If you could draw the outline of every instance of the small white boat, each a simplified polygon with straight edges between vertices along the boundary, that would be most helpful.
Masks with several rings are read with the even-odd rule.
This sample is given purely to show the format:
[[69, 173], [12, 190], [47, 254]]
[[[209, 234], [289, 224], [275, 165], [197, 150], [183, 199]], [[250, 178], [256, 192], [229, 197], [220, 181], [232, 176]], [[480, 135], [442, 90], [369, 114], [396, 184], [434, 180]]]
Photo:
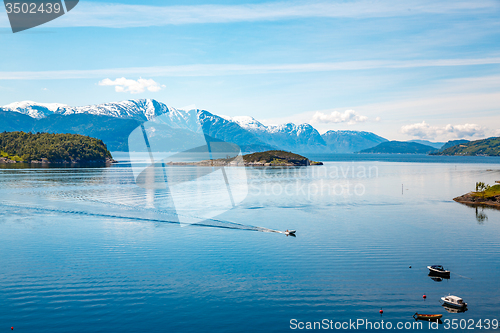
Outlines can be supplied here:
[[464, 302], [463, 299], [457, 296], [450, 295], [448, 296], [442, 297], [441, 300], [442, 301], [444, 305], [457, 308], [463, 308], [467, 307], [467, 303]]
[[296, 232], [296, 230], [286, 230], [285, 233], [287, 235], [294, 235]]
[[430, 274], [442, 276], [450, 276], [450, 272], [449, 270], [445, 270], [442, 265], [434, 265], [430, 266], [427, 266], [428, 269]]

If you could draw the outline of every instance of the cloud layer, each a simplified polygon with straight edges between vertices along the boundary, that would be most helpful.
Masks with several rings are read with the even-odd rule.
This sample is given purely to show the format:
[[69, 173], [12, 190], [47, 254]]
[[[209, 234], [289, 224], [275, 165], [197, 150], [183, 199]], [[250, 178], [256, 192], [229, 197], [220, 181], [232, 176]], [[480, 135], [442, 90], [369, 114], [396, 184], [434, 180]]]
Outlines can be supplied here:
[[402, 133], [423, 139], [428, 139], [432, 140], [437, 138], [441, 136], [457, 138], [461, 138], [479, 136], [483, 136], [485, 133], [485, 128], [477, 124], [471, 124], [453, 125], [449, 124], [441, 127], [437, 126], [432, 126], [424, 121], [421, 123], [417, 123], [409, 125], [402, 126], [401, 131]]
[[317, 123], [315, 124], [322, 123], [346, 123], [350, 125], [353, 125], [357, 123], [368, 121], [368, 117], [360, 115], [354, 110], [347, 110], [342, 113], [337, 111], [334, 111], [329, 114], [327, 114], [317, 111], [313, 116], [310, 123]]
[[493, 58], [459, 59], [438, 59], [416, 60], [398, 60], [384, 61], [374, 60], [320, 63], [265, 64], [198, 64], [171, 66], [141, 67], [97, 69], [81, 70], [39, 71], [0, 72], [0, 80], [26, 80], [96, 78], [108, 76], [129, 75], [142, 75], [152, 77], [192, 77], [238, 75], [296, 73], [363, 70], [378, 69], [397, 69], [431, 67], [442, 67], [488, 65], [500, 65], [500, 57]]
[[[360, 18], [409, 16], [423, 14], [477, 13], [491, 11], [499, 7], [498, 1], [491, 0], [473, 1], [469, 0], [441, 1], [415, 0], [410, 3], [403, 1], [380, 0], [376, 1], [364, 0], [335, 2], [323, 1], [284, 1], [234, 5], [202, 5], [180, 6], [158, 6], [118, 4], [91, 2], [81, 2], [77, 9], [50, 23], [51, 26], [66, 27], [84, 26], [117, 28], [213, 23], [249, 22], [279, 20], [299, 18], [315, 18], [319, 17], [334, 18]], [[9, 22], [3, 15], [0, 19], [0, 26], [7, 27]]]
[[137, 80], [127, 79], [124, 77], [113, 80], [107, 78], [97, 83], [101, 86], [114, 86], [116, 92], [128, 92], [132, 94], [136, 94], [144, 92], [146, 89], [151, 92], [156, 92], [160, 90], [166, 86], [161, 85], [152, 79], [143, 79], [141, 78]]

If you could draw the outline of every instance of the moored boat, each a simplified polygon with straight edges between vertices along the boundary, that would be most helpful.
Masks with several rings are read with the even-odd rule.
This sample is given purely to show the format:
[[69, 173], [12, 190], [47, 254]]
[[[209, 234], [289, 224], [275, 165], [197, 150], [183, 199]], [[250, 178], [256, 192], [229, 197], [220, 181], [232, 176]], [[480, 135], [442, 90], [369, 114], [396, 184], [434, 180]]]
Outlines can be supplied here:
[[467, 306], [467, 303], [464, 302], [462, 298], [461, 298], [457, 296], [449, 295], [441, 298], [441, 300], [446, 306], [451, 307], [459, 308], [459, 309], [468, 307]]
[[443, 276], [450, 276], [450, 272], [449, 270], [445, 270], [443, 266], [441, 265], [432, 265], [427, 267], [429, 270], [429, 274]]
[[441, 314], [423, 314], [415, 313], [413, 316], [413, 318], [422, 320], [431, 321], [436, 321], [442, 318], [443, 315]]

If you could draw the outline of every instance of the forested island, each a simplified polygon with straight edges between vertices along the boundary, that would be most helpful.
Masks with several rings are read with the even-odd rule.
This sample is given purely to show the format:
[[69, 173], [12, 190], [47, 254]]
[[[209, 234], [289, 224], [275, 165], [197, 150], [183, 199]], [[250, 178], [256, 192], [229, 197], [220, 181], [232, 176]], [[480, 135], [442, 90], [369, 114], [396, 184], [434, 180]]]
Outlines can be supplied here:
[[28, 133], [27, 132], [6, 132], [0, 133], [0, 163], [107, 163], [114, 162], [111, 155], [106, 146], [101, 140], [86, 136], [75, 134]]
[[243, 158], [229, 158], [209, 160], [205, 160], [197, 162], [171, 162], [166, 164], [171, 165], [186, 165], [209, 166], [298, 166], [321, 165], [324, 163], [320, 162], [312, 161], [305, 157], [298, 154], [293, 153], [280, 150], [269, 150], [271, 151], [260, 152], [244, 155]]
[[298, 166], [319, 165], [323, 165], [323, 162], [318, 162], [312, 161], [305, 157], [298, 154], [293, 153], [280, 150], [272, 150], [270, 151], [260, 152], [244, 155], [243, 158], [245, 165], [264, 166]]

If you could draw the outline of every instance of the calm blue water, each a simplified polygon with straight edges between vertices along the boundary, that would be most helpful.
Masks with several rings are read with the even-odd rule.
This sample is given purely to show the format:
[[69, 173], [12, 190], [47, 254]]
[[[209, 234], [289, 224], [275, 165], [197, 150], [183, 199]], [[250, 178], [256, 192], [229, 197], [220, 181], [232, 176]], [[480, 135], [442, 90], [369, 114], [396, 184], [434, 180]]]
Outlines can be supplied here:
[[[479, 163], [451, 161], [434, 156], [432, 161], [391, 162], [382, 160], [334, 161], [319, 167], [288, 169], [248, 169], [249, 194], [242, 204], [202, 226], [181, 227], [161, 214], [163, 195], [136, 187], [129, 163], [121, 163], [110, 168], [58, 168], [0, 169], [0, 331], [8, 331], [12, 325], [17, 332], [274, 332], [300, 331], [290, 329], [290, 319], [309, 323], [326, 319], [340, 322], [361, 319], [373, 322], [414, 322], [412, 316], [416, 312], [445, 314], [443, 319], [500, 319], [500, 210], [475, 209], [453, 202], [452, 198], [472, 190], [476, 181], [491, 183], [500, 179], [500, 161], [478, 159]], [[470, 307], [466, 313], [448, 313], [439, 303], [439, 298], [450, 293], [463, 297]], [[442, 264], [453, 272], [450, 280], [436, 282], [429, 278], [425, 267], [431, 264]], [[297, 238], [275, 233], [252, 231], [251, 226], [280, 230], [297, 229]]]

